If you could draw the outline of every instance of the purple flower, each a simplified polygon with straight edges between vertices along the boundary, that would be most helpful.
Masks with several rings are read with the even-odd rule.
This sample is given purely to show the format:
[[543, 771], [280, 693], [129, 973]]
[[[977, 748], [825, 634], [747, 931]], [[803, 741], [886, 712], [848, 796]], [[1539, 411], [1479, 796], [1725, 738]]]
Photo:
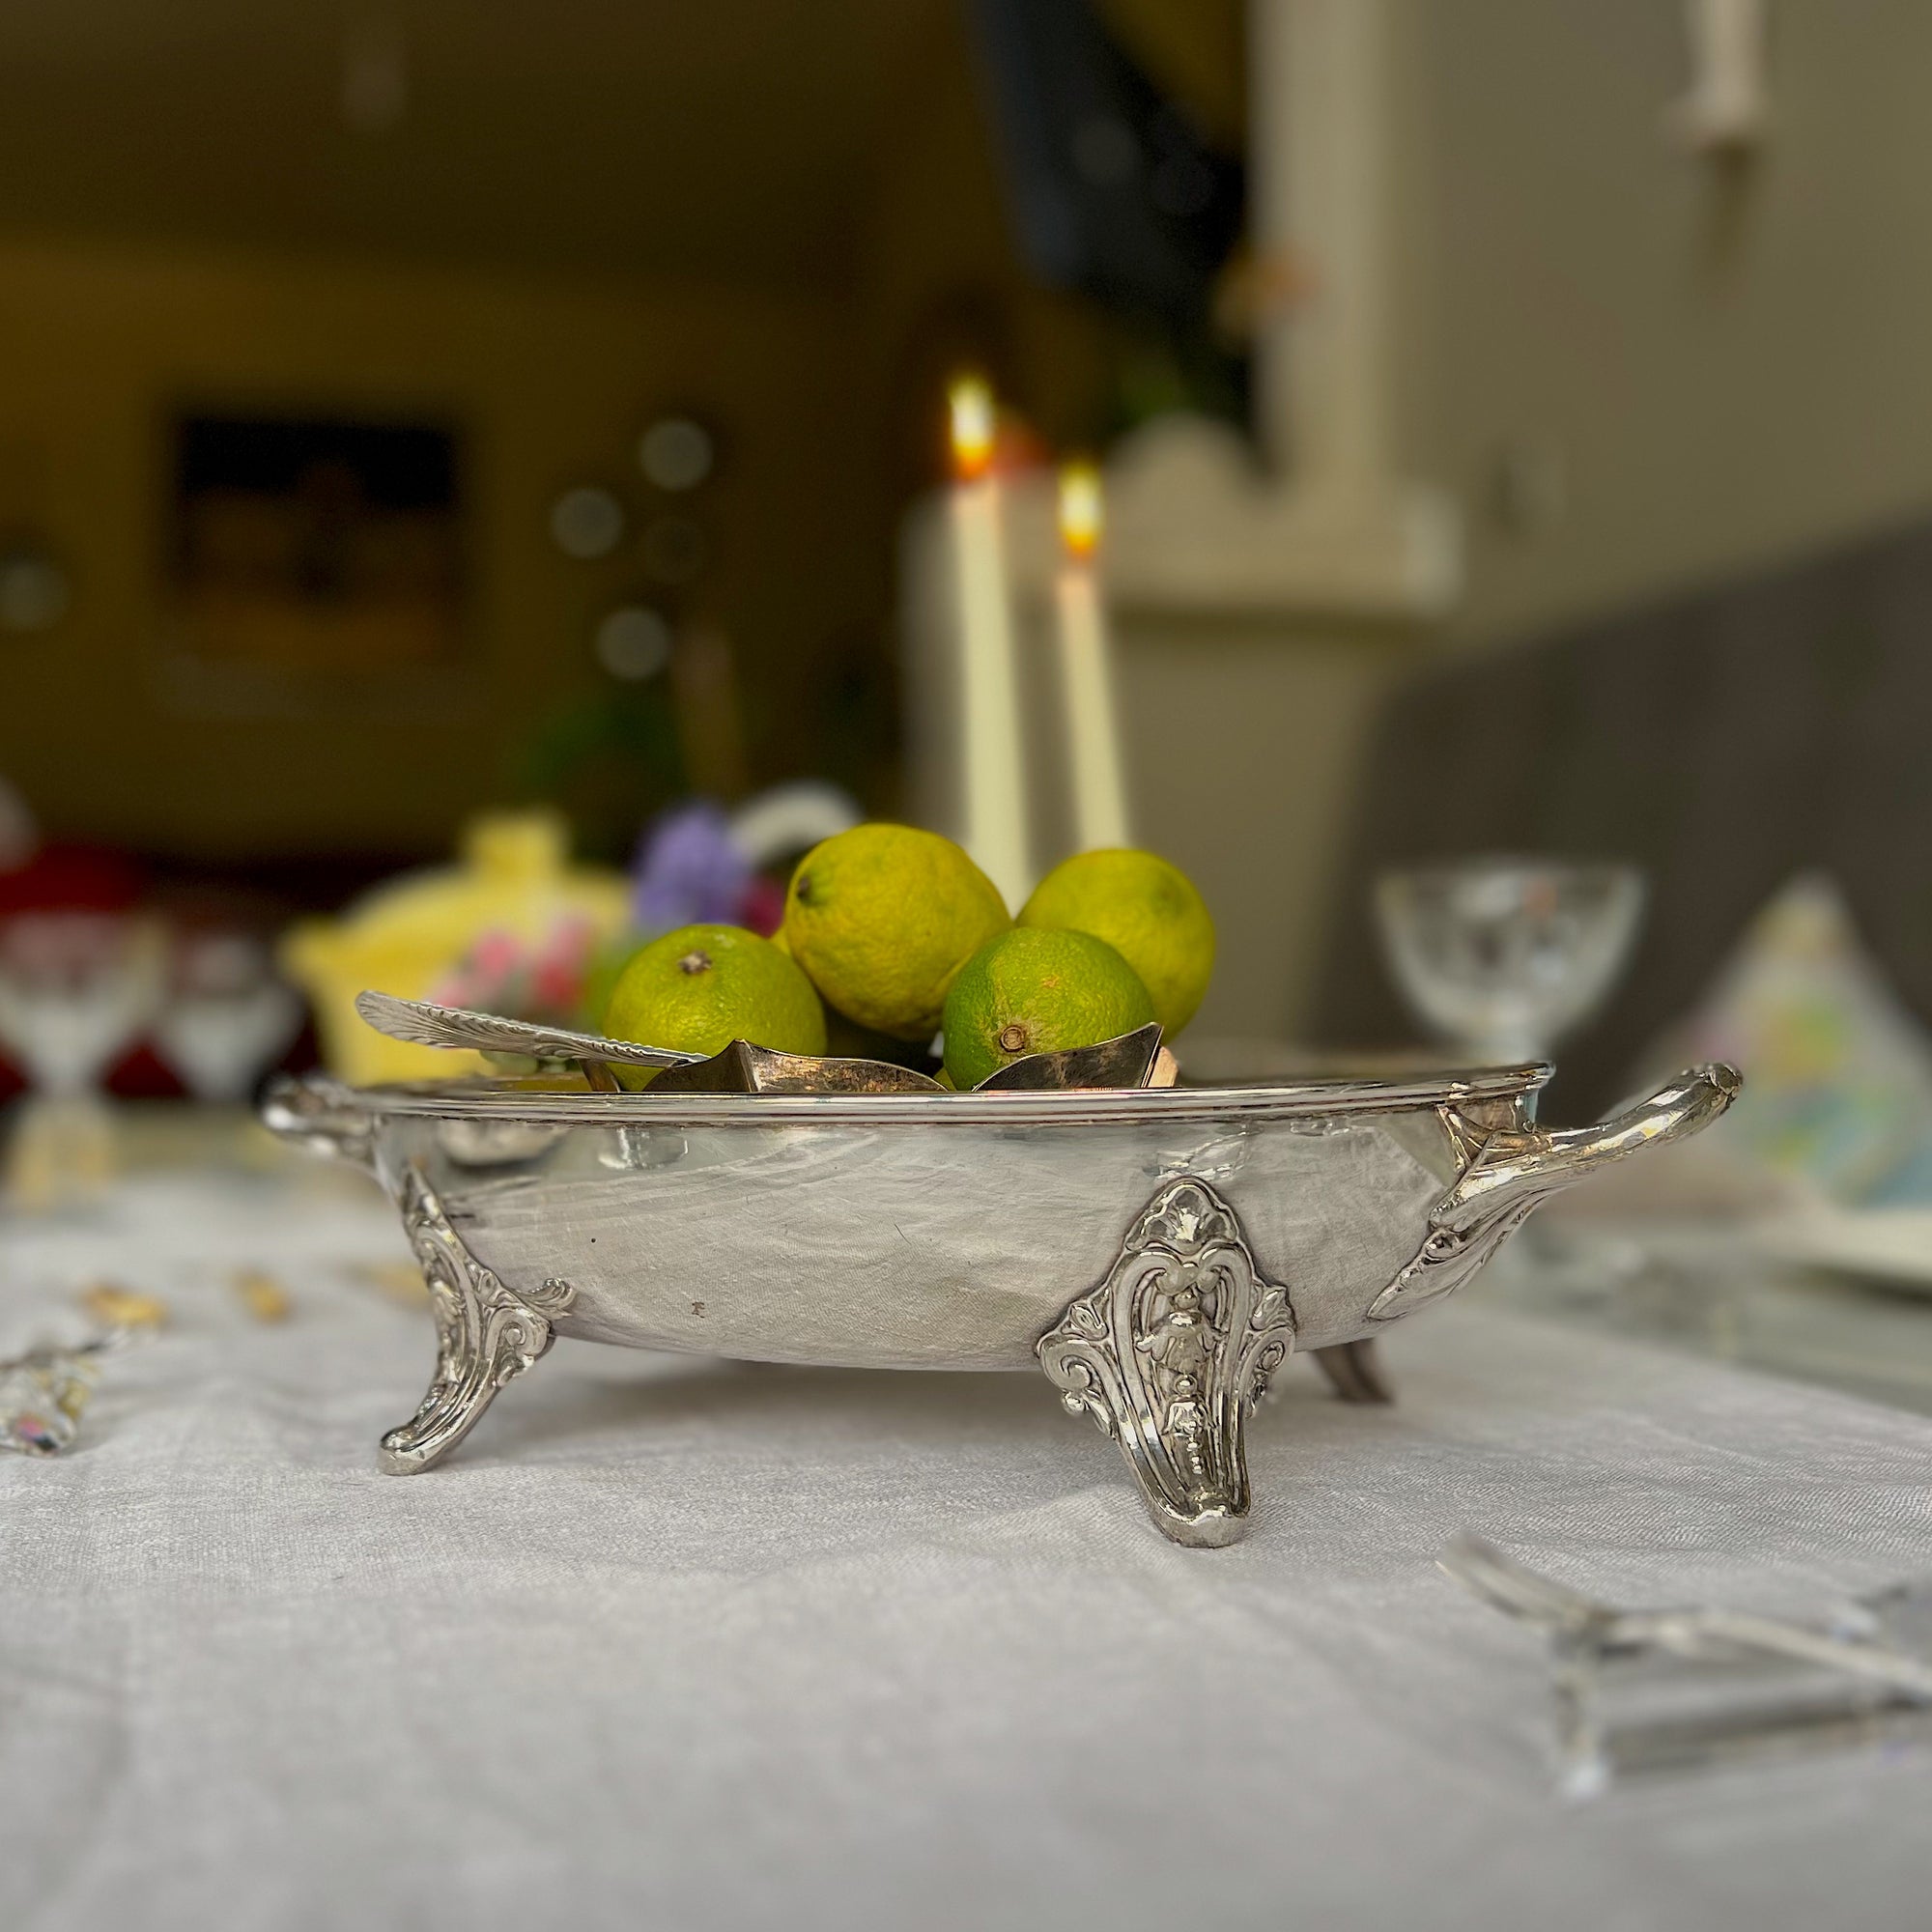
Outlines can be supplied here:
[[692, 923], [732, 923], [738, 919], [753, 867], [731, 838], [727, 814], [715, 803], [703, 800], [668, 810], [647, 830], [637, 860], [633, 908], [638, 930], [652, 937]]

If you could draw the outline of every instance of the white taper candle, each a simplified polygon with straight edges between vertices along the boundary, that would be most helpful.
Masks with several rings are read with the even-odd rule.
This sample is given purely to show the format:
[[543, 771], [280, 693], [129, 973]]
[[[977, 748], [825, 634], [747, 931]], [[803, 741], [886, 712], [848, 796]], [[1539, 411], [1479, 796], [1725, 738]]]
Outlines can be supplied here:
[[950, 507], [957, 599], [963, 781], [962, 844], [1013, 908], [1018, 906], [1032, 890], [1021, 716], [1003, 528], [1001, 492], [991, 469], [994, 421], [991, 393], [983, 383], [967, 378], [954, 384], [950, 394], [955, 482]]
[[1060, 525], [1065, 555], [1056, 582], [1057, 634], [1069, 759], [1069, 775], [1076, 850], [1125, 846], [1132, 843], [1106, 616], [1095, 565], [1102, 517], [1099, 477], [1089, 465], [1070, 465], [1061, 473]]

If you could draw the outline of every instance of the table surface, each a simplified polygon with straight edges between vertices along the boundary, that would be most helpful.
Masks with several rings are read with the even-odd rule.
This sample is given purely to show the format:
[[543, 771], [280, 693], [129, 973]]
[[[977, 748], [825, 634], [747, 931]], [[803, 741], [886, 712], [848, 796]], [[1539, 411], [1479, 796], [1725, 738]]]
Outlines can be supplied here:
[[[426, 1311], [357, 1268], [407, 1260], [387, 1208], [352, 1188], [182, 1173], [137, 1177], [94, 1215], [0, 1231], [0, 1350], [99, 1276], [165, 1294], [176, 1317], [165, 1334], [116, 1358], [76, 1454], [49, 1463], [0, 1456], [0, 1925], [21, 1932], [113, 1926], [712, 1928], [869, 1925], [1862, 1927], [1919, 1926], [1932, 1882], [1932, 1752], [1814, 1760], [1569, 1801], [1555, 1796], [1541, 1647], [1440, 1577], [1432, 1558], [1457, 1529], [1474, 1526], [1557, 1577], [1618, 1601], [1814, 1604], [1932, 1570], [1932, 1420], [1470, 1300], [1402, 1324], [1386, 1346], [1400, 1405], [1350, 1409], [1293, 1362], [1250, 1434], [1257, 1514], [1249, 1540], [1224, 1552], [1180, 1551], [1151, 1530], [1116, 1451], [1037, 1378], [765, 1369], [562, 1345], [505, 1395], [448, 1466], [402, 1481], [375, 1472], [375, 1437], [414, 1408], [432, 1357]], [[296, 1301], [285, 1326], [253, 1322], [228, 1279], [242, 1265], [270, 1268]]]
[[1769, 1239], [1740, 1239], [1737, 1229], [1692, 1222], [1604, 1223], [1546, 1216], [1534, 1220], [1473, 1287], [1483, 1304], [1577, 1323], [1605, 1335], [1640, 1338], [1671, 1349], [1819, 1385], [1932, 1415], [1932, 1284], [1906, 1285], [1810, 1266], [1773, 1264], [1766, 1255]]

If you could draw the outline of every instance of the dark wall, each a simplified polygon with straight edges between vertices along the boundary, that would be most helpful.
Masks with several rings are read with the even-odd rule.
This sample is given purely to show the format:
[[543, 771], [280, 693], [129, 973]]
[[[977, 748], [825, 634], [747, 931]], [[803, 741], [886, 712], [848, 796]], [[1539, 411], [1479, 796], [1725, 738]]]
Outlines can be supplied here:
[[1652, 875], [1649, 919], [1625, 983], [1603, 1017], [1563, 1048], [1551, 1111], [1570, 1119], [1616, 1099], [1645, 1045], [1697, 1000], [1753, 913], [1799, 869], [1827, 870], [1845, 892], [1865, 941], [1910, 1007], [1932, 1024], [1932, 526], [1920, 525], [1748, 580], [1723, 583], [1434, 670], [1404, 686], [1384, 716], [1367, 772], [1312, 1031], [1321, 1043], [1379, 1044], [1414, 1037], [1383, 972], [1368, 910], [1369, 882], [1379, 868], [1407, 861], [1498, 851], [1634, 860]]

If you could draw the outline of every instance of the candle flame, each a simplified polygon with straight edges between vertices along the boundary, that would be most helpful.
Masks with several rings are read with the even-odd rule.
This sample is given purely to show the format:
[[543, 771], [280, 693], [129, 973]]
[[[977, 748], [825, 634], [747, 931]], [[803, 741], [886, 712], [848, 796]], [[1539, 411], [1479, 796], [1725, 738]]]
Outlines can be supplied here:
[[955, 473], [962, 480], [973, 480], [984, 475], [991, 466], [995, 437], [995, 409], [991, 387], [982, 377], [962, 374], [949, 385], [950, 435]]
[[1102, 487], [1098, 469], [1092, 463], [1078, 462], [1065, 465], [1061, 471], [1059, 497], [1059, 524], [1062, 540], [1069, 555], [1081, 559], [1091, 558], [1097, 551], [1104, 521]]

